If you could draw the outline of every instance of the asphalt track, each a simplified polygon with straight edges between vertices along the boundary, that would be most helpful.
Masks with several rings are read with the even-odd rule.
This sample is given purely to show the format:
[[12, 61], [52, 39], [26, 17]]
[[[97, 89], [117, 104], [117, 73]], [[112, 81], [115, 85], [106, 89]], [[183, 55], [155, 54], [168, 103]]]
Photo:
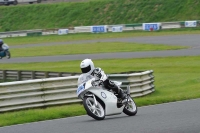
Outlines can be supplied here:
[[194, 100], [190, 100], [171, 103], [142, 107], [138, 108], [138, 113], [134, 116], [127, 116], [124, 114], [106, 117], [103, 121], [97, 121], [88, 116], [84, 116], [67, 118], [40, 122], [4, 127], [0, 128], [0, 133], [200, 133], [200, 114], [199, 116], [200, 108], [200, 99], [196, 99]]
[[58, 42], [39, 44], [28, 44], [25, 46], [12, 46], [11, 48], [33, 47], [42, 46], [49, 46], [53, 45], [60, 46], [58, 45], [79, 44], [89, 43], [100, 42], [134, 42], [146, 44], [160, 44], [175, 45], [186, 46], [190, 46], [190, 49], [174, 50], [157, 51], [139, 52], [133, 52], [113, 53], [108, 53], [88, 54], [67, 55], [47, 56], [27, 57], [21, 57], [17, 58], [13, 57], [10, 59], [3, 58], [0, 62], [1, 63], [17, 63], [38, 62], [54, 62], [61, 61], [78, 60], [82, 60], [86, 58], [97, 59], [112, 59], [117, 58], [121, 59], [126, 58], [136, 58], [155, 57], [159, 57], [180, 56], [196, 56], [200, 55], [200, 36], [199, 34], [195, 34], [191, 35], [183, 35], [163, 36], [150, 36], [142, 37], [122, 38], [103, 39], [93, 40], [72, 41], [68, 42]]

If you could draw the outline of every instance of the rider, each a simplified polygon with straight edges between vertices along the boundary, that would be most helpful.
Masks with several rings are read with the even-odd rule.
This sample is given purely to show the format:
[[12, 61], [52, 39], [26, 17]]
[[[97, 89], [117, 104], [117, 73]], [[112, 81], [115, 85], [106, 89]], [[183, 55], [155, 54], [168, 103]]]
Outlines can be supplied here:
[[3, 52], [5, 52], [6, 56], [9, 57], [10, 57], [10, 55], [8, 51], [6, 50], [8, 47], [8, 45], [4, 43], [2, 39], [0, 39], [0, 50], [1, 54]]
[[125, 101], [127, 96], [123, 91], [122, 89], [118, 87], [115, 83], [108, 79], [107, 75], [106, 75], [102, 69], [98, 67], [99, 68], [95, 68], [93, 61], [90, 59], [84, 59], [80, 64], [80, 66], [82, 73], [79, 77], [78, 82], [78, 84], [80, 84], [87, 81], [88, 80], [94, 77], [97, 82], [98, 80], [100, 84], [102, 83], [105, 87], [107, 89], [111, 89], [116, 93], [118, 94], [118, 97], [122, 99], [122, 103], [123, 102]]

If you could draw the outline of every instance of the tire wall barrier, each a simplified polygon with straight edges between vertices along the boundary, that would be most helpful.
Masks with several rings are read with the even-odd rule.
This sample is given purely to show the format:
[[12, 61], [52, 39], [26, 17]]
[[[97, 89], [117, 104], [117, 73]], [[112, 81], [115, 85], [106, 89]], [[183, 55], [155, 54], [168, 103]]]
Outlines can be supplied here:
[[[77, 81], [79, 76], [69, 76], [67, 77], [49, 78], [29, 80], [23, 81], [8, 82], [4, 83], [0, 83], [0, 112], [4, 112], [18, 110], [31, 108], [46, 107], [51, 106], [78, 103], [82, 102], [81, 101], [81, 100], [77, 98], [76, 92], [77, 86]], [[109, 75], [110, 79], [112, 80], [121, 81], [122, 83], [122, 88], [126, 88], [128, 84], [129, 85], [130, 85], [131, 96], [133, 97], [137, 97], [144, 96], [155, 91], [154, 88], [154, 84], [153, 86], [154, 80], [153, 72], [152, 70], [148, 70], [148, 71], [141, 72], [128, 74], [113, 74]]]

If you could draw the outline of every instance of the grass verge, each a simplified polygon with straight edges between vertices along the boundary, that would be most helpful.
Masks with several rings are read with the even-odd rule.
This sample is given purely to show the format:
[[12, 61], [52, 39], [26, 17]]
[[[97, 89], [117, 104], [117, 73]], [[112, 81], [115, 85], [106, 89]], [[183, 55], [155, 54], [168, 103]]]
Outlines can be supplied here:
[[30, 122], [34, 122], [38, 121], [47, 120], [58, 118], [70, 117], [71, 116], [82, 115], [86, 113], [85, 111], [80, 104], [77, 104], [75, 105], [61, 106], [45, 108], [41, 109], [23, 110], [24, 111], [12, 112], [8, 113], [0, 114], [0, 126], [5, 126], [19, 124]]
[[[193, 56], [189, 57], [175, 57], [153, 58], [131, 59], [124, 59], [94, 60], [96, 67], [102, 67], [106, 73], [115, 73], [129, 71], [137, 71], [154, 70], [155, 81], [154, 85], [156, 85], [155, 92], [145, 97], [135, 98], [136, 103], [138, 106], [142, 106], [163, 103], [184, 100], [189, 99], [200, 98], [200, 77], [199, 75], [200, 71], [199, 67], [200, 61], [200, 56]], [[31, 122], [45, 120], [60, 118], [63, 118], [71, 116], [81, 115], [85, 114], [83, 106], [78, 104], [74, 105], [68, 105], [57, 107], [51, 107], [43, 109], [38, 109], [19, 111], [7, 113], [0, 113], [0, 126], [3, 126], [17, 124]], [[34, 63], [12, 64], [1, 64], [2, 68], [21, 70], [26, 70], [59, 71], [76, 72], [80, 72], [79, 67], [80, 61], [66, 61], [68, 62], [46, 63]]]

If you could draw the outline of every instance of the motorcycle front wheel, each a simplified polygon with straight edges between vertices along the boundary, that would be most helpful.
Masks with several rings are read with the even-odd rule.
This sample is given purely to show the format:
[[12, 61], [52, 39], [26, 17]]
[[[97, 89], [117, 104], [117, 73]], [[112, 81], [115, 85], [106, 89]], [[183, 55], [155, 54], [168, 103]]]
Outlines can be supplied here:
[[136, 115], [137, 111], [137, 107], [133, 99], [129, 96], [128, 99], [128, 101], [126, 105], [123, 110], [123, 112], [127, 115], [132, 116]]
[[86, 110], [88, 115], [97, 120], [103, 120], [105, 117], [105, 111], [102, 104], [97, 100], [97, 105], [95, 105], [95, 101], [93, 97], [86, 97], [83, 99], [83, 103], [85, 110]]

